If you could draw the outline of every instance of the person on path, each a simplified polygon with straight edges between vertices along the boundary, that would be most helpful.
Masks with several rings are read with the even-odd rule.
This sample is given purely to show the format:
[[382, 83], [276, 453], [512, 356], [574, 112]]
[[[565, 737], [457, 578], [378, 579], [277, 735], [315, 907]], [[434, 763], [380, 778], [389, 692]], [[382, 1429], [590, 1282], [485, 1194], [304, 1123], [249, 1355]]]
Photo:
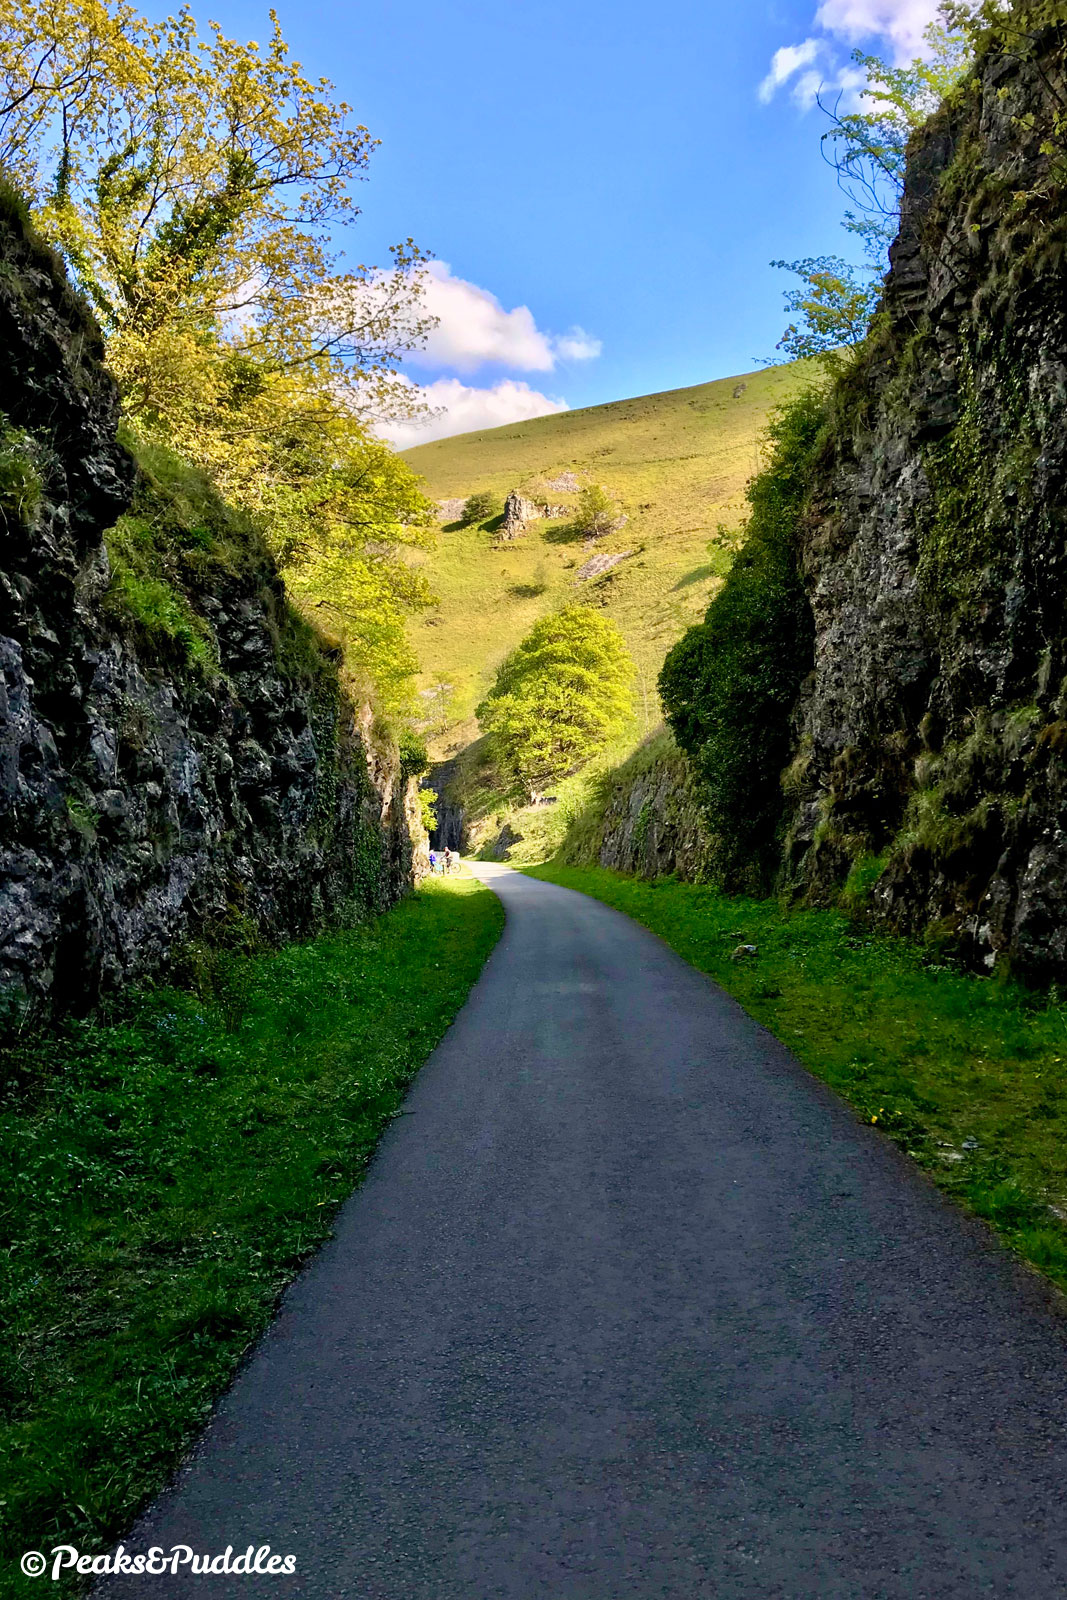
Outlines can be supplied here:
[[446, 846], [444, 853], [444, 869], [445, 873], [451, 872], [453, 865], [453, 854], [450, 847]]
[[431, 875], [435, 874], [437, 870], [437, 855], [435, 851], [431, 850], [429, 853], [429, 862]]

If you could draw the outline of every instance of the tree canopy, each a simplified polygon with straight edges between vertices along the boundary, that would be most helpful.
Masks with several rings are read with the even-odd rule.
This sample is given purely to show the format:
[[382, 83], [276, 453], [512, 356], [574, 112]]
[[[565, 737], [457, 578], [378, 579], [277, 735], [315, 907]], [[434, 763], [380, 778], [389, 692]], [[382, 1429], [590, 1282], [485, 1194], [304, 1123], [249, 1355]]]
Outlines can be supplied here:
[[364, 666], [390, 678], [392, 694], [413, 669], [404, 659], [402, 614], [429, 598], [424, 584], [400, 557], [401, 547], [429, 541], [431, 516], [409, 469], [368, 433], [368, 418], [417, 406], [416, 391], [394, 376], [403, 353], [420, 342], [429, 324], [421, 312], [421, 253], [409, 239], [395, 246], [389, 267], [343, 267], [332, 232], [359, 216], [352, 189], [364, 176], [375, 142], [324, 78], [311, 82], [289, 54], [275, 13], [265, 45], [229, 40], [216, 23], [203, 38], [188, 8], [156, 24], [124, 0], [12, 0], [0, 19], [0, 159], [29, 198], [35, 224], [62, 252], [74, 281], [97, 313], [131, 425], [207, 470], [223, 493], [259, 516], [300, 598], [333, 611], [334, 627]]
[[632, 707], [633, 665], [616, 625], [585, 605], [575, 605], [539, 621], [499, 670], [495, 684], [476, 712], [488, 736], [492, 754], [504, 778], [528, 801], [536, 800], [549, 784], [578, 769], [603, 750], [622, 729]]

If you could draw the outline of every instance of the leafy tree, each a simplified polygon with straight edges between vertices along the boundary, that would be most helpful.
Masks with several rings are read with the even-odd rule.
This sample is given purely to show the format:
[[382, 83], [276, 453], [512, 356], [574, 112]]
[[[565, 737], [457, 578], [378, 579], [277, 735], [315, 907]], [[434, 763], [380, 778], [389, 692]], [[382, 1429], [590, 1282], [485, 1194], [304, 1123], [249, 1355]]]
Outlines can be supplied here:
[[188, 10], [154, 24], [124, 0], [12, 0], [0, 17], [0, 157], [29, 197], [36, 226], [57, 245], [101, 322], [127, 416], [138, 432], [169, 445], [209, 472], [224, 494], [259, 516], [304, 603], [329, 609], [364, 670], [387, 677], [393, 700], [414, 669], [402, 632], [403, 614], [429, 597], [400, 551], [430, 539], [430, 511], [408, 469], [368, 434], [367, 417], [411, 405], [415, 390], [394, 380], [400, 356], [422, 338], [420, 253], [409, 240], [395, 247], [390, 270], [362, 265], [343, 272], [329, 236], [358, 215], [351, 187], [362, 178], [375, 143], [324, 79], [312, 82], [290, 58], [275, 14], [265, 47], [229, 40], [217, 25], [202, 39]]
[[852, 60], [867, 74], [863, 109], [841, 111], [841, 95], [832, 103], [818, 101], [832, 124], [822, 136], [823, 151], [850, 203], [842, 224], [846, 232], [860, 240], [864, 262], [856, 265], [834, 255], [772, 264], [798, 275], [802, 286], [785, 294], [786, 311], [798, 319], [789, 325], [777, 347], [792, 359], [815, 356], [832, 361], [836, 353], [862, 342], [880, 298], [887, 249], [897, 232], [908, 141], [965, 75], [972, 59], [973, 39], [968, 6], [944, 7], [941, 18], [924, 31], [927, 55], [901, 67], [891, 67], [876, 56], [856, 51]]
[[804, 287], [788, 291], [785, 296], [786, 309], [799, 319], [788, 326], [777, 347], [793, 360], [816, 356], [826, 356], [844, 346], [855, 346], [865, 337], [880, 295], [880, 282], [838, 257], [823, 257], [794, 262], [776, 261], [771, 264], [799, 275]]
[[423, 785], [418, 791], [421, 824], [427, 834], [431, 834], [436, 830], [438, 820], [436, 807], [438, 798], [436, 791]]
[[584, 487], [579, 494], [574, 522], [574, 527], [587, 538], [602, 537], [612, 532], [618, 520], [618, 506], [602, 486], [593, 484]]
[[777, 831], [782, 812], [781, 771], [789, 754], [791, 715], [802, 680], [810, 666], [813, 626], [797, 563], [798, 528], [809, 487], [811, 466], [825, 414], [822, 394], [812, 389], [778, 411], [768, 430], [773, 449], [769, 464], [749, 485], [750, 515], [746, 540], [702, 624], [690, 628], [666, 658], [659, 680], [664, 712], [677, 740], [705, 782], [706, 808], [715, 837], [718, 873], [727, 888], [760, 891], [766, 888], [777, 860]]
[[483, 522], [499, 514], [502, 508], [498, 496], [489, 491], [480, 491], [468, 496], [464, 506], [462, 520], [468, 526]]
[[534, 802], [550, 783], [582, 767], [620, 732], [632, 707], [633, 665], [616, 626], [586, 606], [576, 605], [540, 620], [500, 669], [494, 686], [476, 713], [489, 739], [492, 755], [504, 776], [528, 802]]

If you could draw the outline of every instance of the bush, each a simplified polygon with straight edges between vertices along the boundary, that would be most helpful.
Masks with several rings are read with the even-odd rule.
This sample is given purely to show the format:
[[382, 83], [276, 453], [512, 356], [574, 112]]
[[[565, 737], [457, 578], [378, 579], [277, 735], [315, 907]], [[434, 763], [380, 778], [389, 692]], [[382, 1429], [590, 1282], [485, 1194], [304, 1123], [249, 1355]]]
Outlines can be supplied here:
[[601, 485], [588, 485], [580, 491], [574, 522], [575, 530], [588, 538], [598, 538], [611, 533], [619, 520], [618, 506]]
[[802, 680], [812, 663], [813, 623], [797, 566], [798, 529], [810, 482], [811, 468], [824, 417], [823, 393], [811, 389], [778, 411], [768, 429], [774, 452], [769, 465], [749, 486], [750, 515], [746, 540], [723, 587], [707, 611], [704, 623], [690, 629], [668, 655], [658, 681], [665, 713], [679, 745], [689, 754], [706, 785], [706, 807], [716, 842], [715, 865], [726, 888], [764, 888], [776, 868], [783, 803], [780, 777], [790, 746], [790, 717]]
[[419, 787], [418, 794], [421, 823], [427, 834], [433, 833], [436, 829], [438, 820], [436, 807], [438, 796], [433, 789], [426, 787]]
[[481, 491], [470, 495], [465, 503], [462, 518], [463, 523], [467, 526], [483, 522], [500, 514], [503, 506], [498, 496], [489, 491]]
[[406, 729], [400, 733], [398, 742], [401, 772], [404, 779], [420, 775], [429, 769], [430, 761], [425, 742], [413, 731]]

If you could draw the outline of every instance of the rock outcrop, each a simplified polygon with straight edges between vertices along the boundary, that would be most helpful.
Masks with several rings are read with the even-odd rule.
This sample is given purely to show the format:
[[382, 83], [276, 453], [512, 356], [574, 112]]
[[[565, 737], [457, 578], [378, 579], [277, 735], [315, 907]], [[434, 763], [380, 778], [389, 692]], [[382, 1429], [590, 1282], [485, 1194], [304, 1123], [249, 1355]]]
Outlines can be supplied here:
[[502, 523], [499, 532], [499, 539], [510, 542], [525, 533], [527, 524], [534, 520], [562, 518], [568, 514], [568, 507], [544, 502], [536, 502], [522, 496], [518, 490], [511, 490], [505, 501]]
[[669, 733], [662, 728], [648, 737], [627, 761], [598, 779], [598, 796], [571, 827], [561, 853], [563, 859], [574, 864], [595, 864], [649, 878], [673, 874], [685, 880], [698, 881], [703, 878], [710, 860], [712, 844], [701, 802], [700, 786], [686, 758]]
[[158, 451], [139, 467], [118, 440], [118, 396], [103, 365], [100, 332], [68, 287], [61, 266], [32, 235], [11, 195], [0, 193], [0, 744], [0, 991], [59, 1008], [85, 1008], [103, 994], [159, 972], [179, 940], [236, 922], [275, 939], [303, 935], [325, 922], [389, 904], [411, 882], [416, 815], [393, 750], [374, 741], [369, 711], [353, 708], [342, 690], [337, 656], [290, 609], [274, 564], [252, 529], [182, 465]]
[[604, 575], [624, 560], [631, 556], [633, 552], [629, 550], [610, 554], [603, 553], [590, 557], [577, 571], [575, 575], [575, 585]]
[[540, 517], [539, 508], [535, 503], [522, 497], [517, 490], [511, 490], [505, 501], [503, 519], [499, 534], [500, 540], [511, 541], [525, 533], [527, 523]]
[[910, 151], [901, 225], [880, 316], [857, 365], [836, 388], [830, 430], [802, 540], [801, 564], [815, 620], [815, 667], [797, 709], [795, 758], [786, 776], [790, 805], [784, 881], [813, 901], [831, 899], [857, 862], [873, 887], [869, 908], [898, 928], [935, 937], [987, 969], [1004, 960], [1030, 979], [1067, 978], [1067, 150], [1063, 125], [1067, 29], [1060, 27], [983, 61], [976, 81], [930, 122]]

